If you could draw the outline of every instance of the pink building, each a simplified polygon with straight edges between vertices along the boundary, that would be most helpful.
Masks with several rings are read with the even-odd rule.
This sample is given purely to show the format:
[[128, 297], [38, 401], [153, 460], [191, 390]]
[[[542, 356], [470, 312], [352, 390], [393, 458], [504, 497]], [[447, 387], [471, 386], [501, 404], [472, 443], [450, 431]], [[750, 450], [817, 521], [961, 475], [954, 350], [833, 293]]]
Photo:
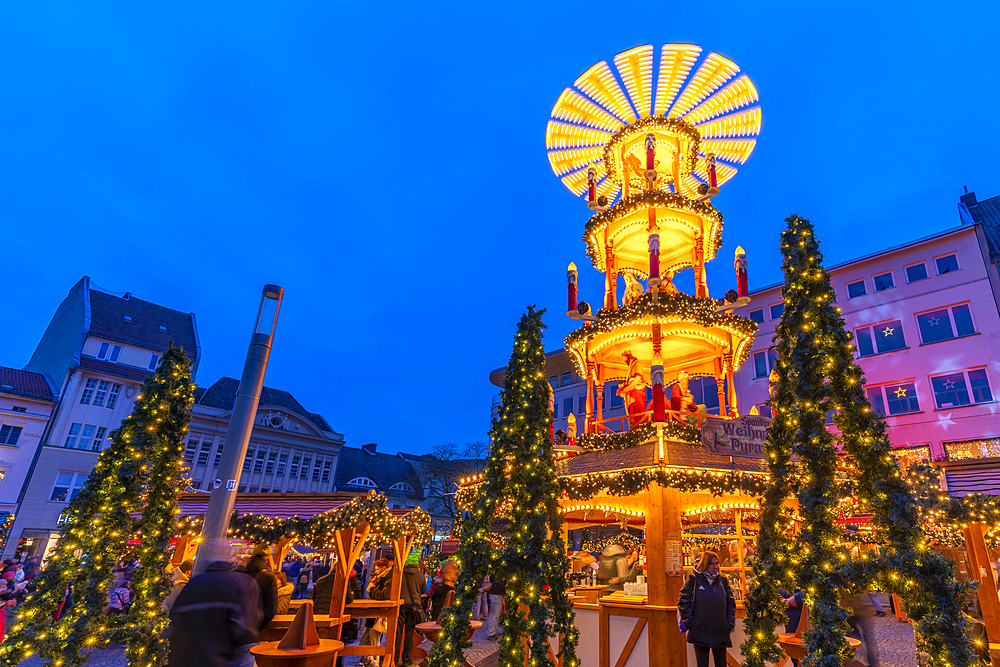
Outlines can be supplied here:
[[[854, 332], [857, 359], [866, 376], [868, 397], [874, 408], [886, 416], [894, 446], [906, 457], [956, 460], [1000, 456], [1000, 422], [997, 418], [1000, 394], [1000, 312], [996, 303], [1000, 279], [988, 238], [993, 236], [1000, 217], [987, 218], [1000, 211], [1000, 197], [978, 203], [971, 193], [972, 207], [967, 206], [969, 194], [963, 198], [962, 226], [828, 268], [846, 325]], [[781, 284], [750, 292], [751, 302], [737, 312], [760, 323], [750, 360], [735, 375], [740, 409], [746, 415], [754, 405], [767, 415], [768, 376], [776, 356], [770, 345], [782, 311]]]

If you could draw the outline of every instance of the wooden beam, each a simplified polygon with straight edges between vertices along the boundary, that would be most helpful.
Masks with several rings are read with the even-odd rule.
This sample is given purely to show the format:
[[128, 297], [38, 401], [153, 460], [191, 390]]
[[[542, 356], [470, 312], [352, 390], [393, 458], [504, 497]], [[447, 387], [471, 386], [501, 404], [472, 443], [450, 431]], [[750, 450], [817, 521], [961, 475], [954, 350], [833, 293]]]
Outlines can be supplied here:
[[1000, 667], [1000, 648], [994, 649], [995, 644], [1000, 647], [996, 640], [1000, 635], [1000, 596], [990, 563], [989, 553], [985, 540], [984, 523], [971, 523], [963, 530], [970, 563], [970, 574], [974, 580], [980, 583], [977, 591], [987, 635], [991, 639], [990, 654], [993, 667]]
[[646, 625], [646, 618], [638, 618], [632, 631], [616, 662], [615, 667], [624, 667], [634, 648], [640, 636], [643, 629]]

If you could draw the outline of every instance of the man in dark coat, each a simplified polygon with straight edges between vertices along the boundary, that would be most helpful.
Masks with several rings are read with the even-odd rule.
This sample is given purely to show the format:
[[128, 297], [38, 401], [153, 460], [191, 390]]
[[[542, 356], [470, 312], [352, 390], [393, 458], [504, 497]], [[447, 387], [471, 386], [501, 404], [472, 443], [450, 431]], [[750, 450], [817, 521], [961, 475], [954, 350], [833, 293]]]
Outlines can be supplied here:
[[[334, 586], [337, 574], [335, 569], [315, 582], [313, 592], [313, 615], [329, 615]], [[345, 597], [345, 603], [348, 604], [361, 597], [360, 585], [357, 581], [356, 573], [352, 572], [348, 582], [348, 588]], [[342, 639], [344, 634], [342, 630]]]
[[425, 585], [425, 580], [419, 568], [419, 550], [415, 549], [410, 553], [402, 572], [401, 597], [401, 604], [397, 626], [396, 639], [397, 652], [402, 647], [399, 664], [405, 667], [413, 664], [411, 659], [412, 653], [413, 637], [416, 625], [422, 622], [422, 597]]
[[167, 667], [231, 667], [240, 664], [239, 660], [249, 658], [252, 665], [249, 647], [258, 642], [262, 616], [260, 589], [252, 578], [243, 573], [233, 571], [233, 564], [227, 561], [218, 561], [208, 565], [206, 572], [191, 579], [180, 593], [170, 613], [171, 623], [170, 649]]
[[727, 578], [719, 572], [719, 559], [713, 552], [705, 552], [697, 569], [688, 579], [680, 594], [678, 604], [679, 628], [682, 632], [687, 631], [687, 642], [694, 645], [698, 667], [707, 667], [710, 649], [716, 667], [727, 667], [726, 648], [732, 646], [730, 635], [735, 627], [735, 598]]
[[260, 629], [263, 630], [271, 621], [277, 613], [277, 578], [270, 569], [270, 564], [266, 556], [262, 553], [255, 553], [246, 564], [246, 573], [255, 579], [260, 589], [263, 613]]

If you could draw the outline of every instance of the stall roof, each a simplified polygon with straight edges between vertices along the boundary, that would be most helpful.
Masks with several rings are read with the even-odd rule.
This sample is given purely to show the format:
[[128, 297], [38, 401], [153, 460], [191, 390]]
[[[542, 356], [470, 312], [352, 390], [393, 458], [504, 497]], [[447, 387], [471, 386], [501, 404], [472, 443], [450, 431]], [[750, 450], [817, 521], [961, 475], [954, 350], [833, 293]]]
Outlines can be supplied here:
[[[297, 516], [305, 518], [331, 511], [347, 503], [354, 498], [365, 494], [343, 493], [238, 493], [234, 509], [241, 514], [253, 514], [285, 519]], [[185, 493], [178, 496], [179, 514], [183, 516], [196, 516], [207, 512], [210, 493]]]

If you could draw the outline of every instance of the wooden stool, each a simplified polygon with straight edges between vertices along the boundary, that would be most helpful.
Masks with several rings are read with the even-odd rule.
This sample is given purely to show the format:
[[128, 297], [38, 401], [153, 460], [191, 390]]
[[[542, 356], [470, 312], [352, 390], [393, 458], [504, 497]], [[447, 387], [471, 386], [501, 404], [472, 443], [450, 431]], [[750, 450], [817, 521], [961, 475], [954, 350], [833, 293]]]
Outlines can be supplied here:
[[[430, 641], [436, 644], [439, 640], [442, 628], [437, 622], [426, 622], [415, 625], [415, 629], [422, 634]], [[465, 642], [471, 640], [473, 635], [478, 628], [482, 627], [483, 623], [480, 621], [471, 621], [469, 632], [465, 638]], [[466, 659], [465, 662], [466, 667], [476, 667]]]
[[[789, 658], [800, 661], [807, 655], [805, 645], [802, 636], [805, 631], [808, 627], [808, 620], [809, 612], [807, 606], [803, 606], [798, 626], [794, 633], [781, 633], [777, 635], [777, 641], [779, 645]], [[856, 650], [861, 644], [860, 640], [850, 637], [845, 637], [852, 650]], [[847, 660], [845, 664], [851, 660]]]
[[[332, 667], [339, 651], [344, 647], [344, 643], [336, 640], [319, 638], [313, 616], [311, 603], [301, 606], [281, 640], [261, 643], [251, 648], [251, 653], [259, 667]], [[335, 625], [340, 625], [340, 618], [330, 621]]]

